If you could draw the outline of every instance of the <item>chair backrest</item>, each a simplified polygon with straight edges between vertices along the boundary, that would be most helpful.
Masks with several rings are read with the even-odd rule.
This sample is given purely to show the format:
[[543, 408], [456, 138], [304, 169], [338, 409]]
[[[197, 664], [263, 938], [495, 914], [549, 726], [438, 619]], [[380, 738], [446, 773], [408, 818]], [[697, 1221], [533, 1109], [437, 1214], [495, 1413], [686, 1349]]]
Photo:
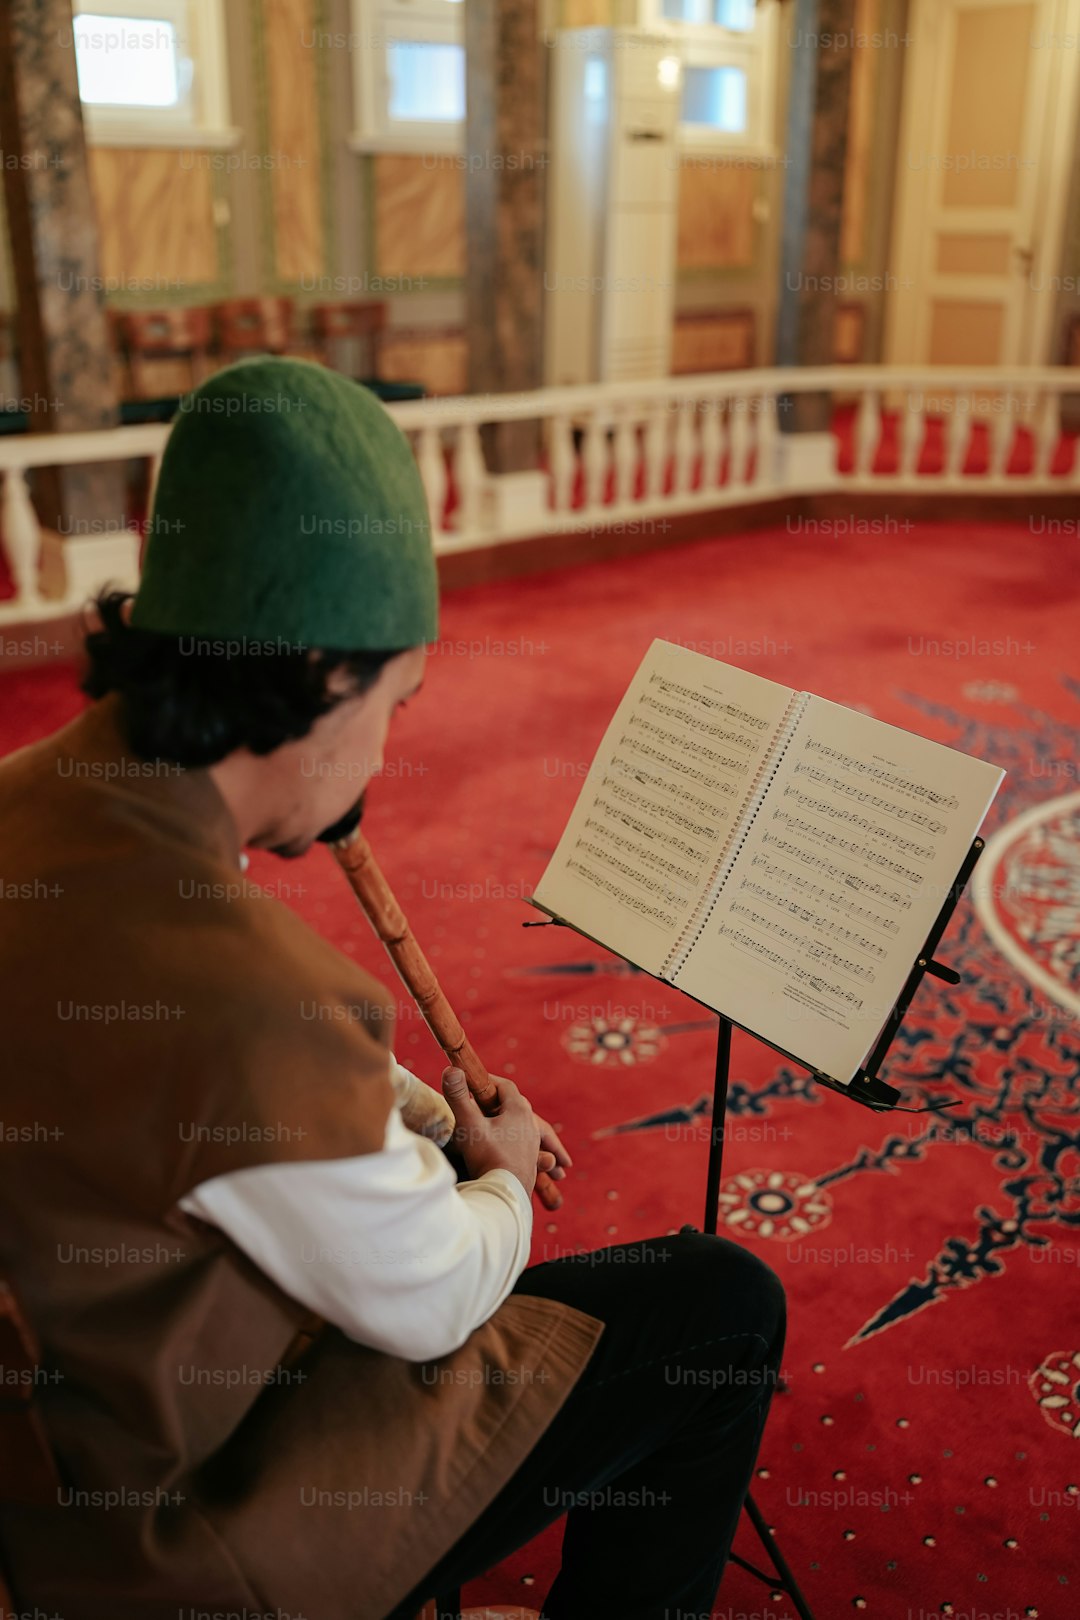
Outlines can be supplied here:
[[123, 312], [117, 316], [116, 326], [119, 343], [127, 360], [132, 394], [137, 397], [145, 393], [144, 364], [149, 361], [172, 360], [188, 360], [191, 384], [196, 387], [203, 379], [212, 332], [211, 311], [206, 307], [192, 306], [165, 309]]
[[294, 300], [288, 296], [233, 298], [215, 305], [213, 311], [217, 345], [223, 355], [230, 356], [256, 352], [284, 355], [293, 344], [294, 314]]
[[369, 361], [367, 374], [374, 378], [380, 375], [381, 341], [388, 319], [388, 306], [383, 301], [341, 301], [314, 305], [311, 310], [311, 327], [324, 363], [334, 365], [334, 344], [365, 339], [369, 347]]

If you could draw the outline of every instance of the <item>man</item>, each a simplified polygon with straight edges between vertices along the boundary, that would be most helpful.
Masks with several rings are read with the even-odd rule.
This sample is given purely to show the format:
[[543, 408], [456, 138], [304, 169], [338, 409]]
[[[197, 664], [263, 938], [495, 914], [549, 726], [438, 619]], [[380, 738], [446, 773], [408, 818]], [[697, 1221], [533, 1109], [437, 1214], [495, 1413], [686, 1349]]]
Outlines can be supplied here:
[[[412, 1617], [425, 1598], [487, 1568], [570, 1507], [561, 1573], [544, 1607], [551, 1620], [647, 1620], [709, 1612], [752, 1470], [782, 1352], [785, 1300], [774, 1273], [736, 1245], [687, 1233], [527, 1269], [536, 1168], [565, 1173], [567, 1151], [511, 1082], [499, 1080], [499, 1113], [483, 1117], [454, 1070], [443, 1076], [446, 1104], [392, 1060], [390, 994], [242, 876], [245, 846], [297, 857], [356, 812], [356, 782], [378, 772], [393, 713], [422, 686], [426, 644], [437, 637], [437, 591], [424, 494], [408, 444], [372, 395], [331, 372], [299, 362], [261, 359], [225, 369], [186, 401], [165, 450], [138, 597], [104, 596], [89, 644], [91, 708], [70, 726], [0, 764], [0, 868], [8, 886], [0, 917], [0, 977], [7, 1003], [0, 1109], [0, 1267], [44, 1345], [39, 1410], [62, 1476], [55, 1507], [19, 1504], [17, 1482], [0, 1476], [0, 1537], [18, 1601], [76, 1620], [174, 1620], [183, 1609], [338, 1620]], [[439, 1149], [450, 1112], [464, 1179]]]

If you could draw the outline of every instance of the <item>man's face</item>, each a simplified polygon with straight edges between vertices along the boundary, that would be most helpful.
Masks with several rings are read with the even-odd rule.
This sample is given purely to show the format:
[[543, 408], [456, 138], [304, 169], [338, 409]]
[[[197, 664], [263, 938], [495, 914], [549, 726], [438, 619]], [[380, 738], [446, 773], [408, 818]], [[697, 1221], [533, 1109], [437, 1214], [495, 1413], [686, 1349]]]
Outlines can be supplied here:
[[[381, 771], [390, 723], [396, 711], [421, 688], [427, 661], [423, 646], [399, 654], [384, 665], [377, 682], [362, 694], [348, 696], [318, 721], [308, 735], [275, 751], [265, 762], [273, 773], [273, 822], [251, 840], [252, 846], [268, 848], [285, 859], [300, 856], [327, 830], [358, 807], [372, 778]], [[348, 690], [348, 675], [338, 670], [330, 680], [330, 690]]]

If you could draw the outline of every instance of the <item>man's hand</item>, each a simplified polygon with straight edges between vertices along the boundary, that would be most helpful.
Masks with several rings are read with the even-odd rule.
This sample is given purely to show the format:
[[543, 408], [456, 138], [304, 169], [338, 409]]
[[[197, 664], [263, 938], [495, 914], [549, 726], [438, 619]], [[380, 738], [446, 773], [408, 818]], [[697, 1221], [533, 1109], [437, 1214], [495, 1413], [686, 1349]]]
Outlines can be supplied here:
[[[492, 1169], [503, 1168], [514, 1174], [531, 1197], [538, 1169], [550, 1172], [560, 1163], [569, 1164], [569, 1157], [551, 1128], [539, 1121], [514, 1082], [493, 1075], [499, 1099], [497, 1110], [491, 1115], [484, 1115], [470, 1092], [463, 1071], [451, 1067], [443, 1072], [443, 1090], [458, 1123], [452, 1142], [460, 1153], [471, 1176], [475, 1178]], [[555, 1144], [562, 1158], [557, 1160], [556, 1147], [542, 1145], [542, 1135]]]
[[572, 1167], [572, 1158], [552, 1126], [539, 1116], [533, 1114], [540, 1131], [541, 1159], [546, 1153], [554, 1163], [541, 1162], [537, 1168], [546, 1170], [553, 1180], [560, 1180], [565, 1178], [567, 1168]]

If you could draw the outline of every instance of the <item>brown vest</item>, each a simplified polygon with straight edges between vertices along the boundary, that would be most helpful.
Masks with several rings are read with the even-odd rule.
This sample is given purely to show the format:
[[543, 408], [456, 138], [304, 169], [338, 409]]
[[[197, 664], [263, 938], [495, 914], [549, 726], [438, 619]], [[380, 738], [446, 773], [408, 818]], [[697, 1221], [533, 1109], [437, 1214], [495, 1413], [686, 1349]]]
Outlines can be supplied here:
[[140, 762], [125, 752], [115, 699], [105, 699], [60, 733], [0, 763], [0, 979], [5, 1005], [0, 1054], [0, 1275], [11, 1283], [43, 1345], [42, 1411], [64, 1482], [55, 1510], [0, 1506], [0, 1534], [19, 1600], [79, 1620], [177, 1620], [180, 1606], [334, 1620], [380, 1620], [496, 1496], [566, 1399], [603, 1329], [600, 1321], [552, 1301], [512, 1296], [458, 1351], [433, 1363], [412, 1364], [358, 1345], [330, 1327], [307, 1339], [304, 1312], [216, 1230], [177, 1211], [178, 1199], [210, 1177], [263, 1163], [328, 1159], [380, 1151], [392, 1098], [387, 1059], [394, 1005], [385, 989], [239, 874], [235, 826], [208, 773]]

